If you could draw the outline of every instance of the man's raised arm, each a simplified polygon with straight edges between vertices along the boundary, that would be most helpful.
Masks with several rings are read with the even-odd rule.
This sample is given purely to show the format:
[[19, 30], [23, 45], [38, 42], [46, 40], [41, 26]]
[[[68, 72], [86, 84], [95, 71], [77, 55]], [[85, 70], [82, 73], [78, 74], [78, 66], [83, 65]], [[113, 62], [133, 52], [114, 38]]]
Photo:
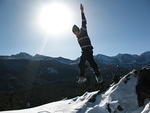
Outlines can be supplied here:
[[82, 4], [80, 4], [81, 13], [82, 21], [82, 29], [86, 31], [87, 29], [87, 25], [86, 27], [87, 22], [84, 14], [84, 8]]

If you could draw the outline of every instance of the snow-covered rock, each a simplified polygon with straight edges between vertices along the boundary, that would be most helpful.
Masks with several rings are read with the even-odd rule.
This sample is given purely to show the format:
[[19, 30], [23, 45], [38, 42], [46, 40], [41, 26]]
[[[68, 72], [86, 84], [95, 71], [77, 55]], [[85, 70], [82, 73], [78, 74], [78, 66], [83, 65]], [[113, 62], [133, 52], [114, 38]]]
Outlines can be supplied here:
[[[115, 112], [121, 113], [119, 112], [126, 113], [126, 112], [131, 113], [128, 111], [134, 111], [138, 109], [138, 105], [136, 91], [135, 86], [136, 88], [137, 83], [137, 79], [136, 75], [132, 74], [134, 73], [129, 73], [129, 74], [123, 77], [118, 83], [114, 85], [107, 91], [103, 94], [102, 95], [102, 99], [100, 105], [102, 107], [108, 108], [108, 109], [110, 108], [112, 112], [117, 113]], [[120, 111], [119, 109], [120, 106]]]
[[150, 101], [145, 107], [141, 113], [150, 113]]
[[101, 95], [99, 91], [91, 92], [87, 92], [83, 95], [72, 99], [67, 100], [63, 100], [56, 102], [51, 103], [37, 107], [28, 109], [12, 111], [5, 111], [1, 113], [150, 113], [150, 102], [148, 102], [147, 101], [146, 106], [140, 107], [138, 107], [138, 103], [136, 91], [136, 87], [138, 79], [138, 75], [132, 72], [123, 77], [118, 83], [111, 86], [107, 91], [102, 94]]

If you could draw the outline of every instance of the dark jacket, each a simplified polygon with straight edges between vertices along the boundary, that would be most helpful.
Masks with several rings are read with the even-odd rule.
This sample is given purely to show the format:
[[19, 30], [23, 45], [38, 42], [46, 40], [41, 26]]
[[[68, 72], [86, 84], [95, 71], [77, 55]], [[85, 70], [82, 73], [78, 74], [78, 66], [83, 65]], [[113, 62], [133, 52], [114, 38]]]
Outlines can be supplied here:
[[83, 52], [86, 51], [92, 50], [93, 48], [92, 44], [91, 43], [90, 39], [87, 32], [87, 28], [86, 24], [87, 24], [85, 16], [83, 12], [81, 13], [82, 19], [82, 25], [80, 30], [80, 34], [81, 35], [77, 36], [78, 40], [78, 42]]

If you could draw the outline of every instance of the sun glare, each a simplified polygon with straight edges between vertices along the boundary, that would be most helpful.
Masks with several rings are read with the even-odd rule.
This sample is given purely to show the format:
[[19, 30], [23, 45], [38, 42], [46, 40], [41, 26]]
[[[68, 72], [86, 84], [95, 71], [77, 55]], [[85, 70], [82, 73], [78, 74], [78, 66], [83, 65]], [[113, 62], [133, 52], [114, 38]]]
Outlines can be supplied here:
[[70, 31], [71, 24], [73, 19], [72, 18], [72, 13], [70, 9], [66, 4], [60, 3], [49, 3], [51, 4], [46, 4], [42, 6], [39, 12], [38, 17], [38, 23], [37, 23], [38, 25], [44, 33], [52, 35], [61, 35]]

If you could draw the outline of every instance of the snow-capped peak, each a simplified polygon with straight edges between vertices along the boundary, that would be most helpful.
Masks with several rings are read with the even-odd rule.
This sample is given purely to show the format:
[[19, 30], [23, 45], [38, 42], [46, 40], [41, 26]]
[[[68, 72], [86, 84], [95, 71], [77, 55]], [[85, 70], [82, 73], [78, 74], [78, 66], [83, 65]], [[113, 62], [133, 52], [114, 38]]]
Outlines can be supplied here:
[[15, 55], [11, 55], [11, 58], [24, 59], [29, 59], [33, 57], [27, 53], [23, 52], [21, 52]]

